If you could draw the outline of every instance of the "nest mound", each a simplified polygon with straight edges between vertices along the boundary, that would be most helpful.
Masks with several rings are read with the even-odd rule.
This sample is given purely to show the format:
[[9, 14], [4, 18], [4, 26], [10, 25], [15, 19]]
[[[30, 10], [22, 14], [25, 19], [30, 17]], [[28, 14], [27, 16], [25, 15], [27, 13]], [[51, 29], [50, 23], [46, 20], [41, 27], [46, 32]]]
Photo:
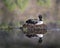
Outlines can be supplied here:
[[24, 33], [29, 34], [45, 34], [47, 31], [47, 26], [44, 24], [39, 25], [29, 24], [25, 24], [24, 23], [23, 28]]

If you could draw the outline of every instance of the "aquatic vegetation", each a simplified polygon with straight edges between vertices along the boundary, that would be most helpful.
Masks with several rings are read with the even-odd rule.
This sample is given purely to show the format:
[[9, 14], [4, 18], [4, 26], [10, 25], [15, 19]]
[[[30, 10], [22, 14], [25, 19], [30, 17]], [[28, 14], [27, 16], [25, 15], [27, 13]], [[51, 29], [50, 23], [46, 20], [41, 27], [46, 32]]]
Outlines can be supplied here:
[[9, 11], [13, 11], [17, 8], [18, 8], [22, 11], [24, 11], [28, 2], [28, 0], [3, 0], [3, 1], [5, 5], [9, 10]]
[[49, 7], [51, 3], [51, 0], [37, 0], [37, 4], [40, 6], [44, 6]]
[[21, 9], [20, 10], [24, 11], [26, 7], [28, 4], [28, 0], [16, 0], [16, 2], [17, 6]]

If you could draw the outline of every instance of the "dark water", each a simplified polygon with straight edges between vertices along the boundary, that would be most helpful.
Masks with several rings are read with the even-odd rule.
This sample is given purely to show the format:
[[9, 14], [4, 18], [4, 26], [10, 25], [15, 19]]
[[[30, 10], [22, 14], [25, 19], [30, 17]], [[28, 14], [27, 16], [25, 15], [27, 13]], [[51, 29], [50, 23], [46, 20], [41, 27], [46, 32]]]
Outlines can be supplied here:
[[0, 31], [0, 48], [37, 48], [38, 43], [38, 39], [40, 38], [29, 38], [24, 35], [21, 31], [19, 32], [16, 30], [12, 31], [14, 32], [10, 32]]
[[38, 43], [39, 38], [38, 37], [36, 38], [30, 38], [26, 37], [22, 31], [18, 29], [13, 29], [13, 30], [8, 32], [4, 31], [1, 31], [0, 29], [0, 48], [60, 48], [60, 29], [54, 26], [55, 27], [50, 26], [48, 29], [48, 31], [45, 35], [44, 33], [44, 36], [42, 40], [42, 43]]

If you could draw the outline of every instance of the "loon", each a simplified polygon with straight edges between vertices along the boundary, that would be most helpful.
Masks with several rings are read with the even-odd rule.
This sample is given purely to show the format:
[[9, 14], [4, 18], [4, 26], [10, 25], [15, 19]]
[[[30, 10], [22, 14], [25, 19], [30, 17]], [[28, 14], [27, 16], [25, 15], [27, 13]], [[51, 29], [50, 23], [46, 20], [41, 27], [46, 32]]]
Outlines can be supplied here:
[[38, 19], [29, 19], [25, 22], [28, 24], [32, 24], [39, 25], [43, 24], [42, 17], [42, 15], [37, 16], [39, 17], [39, 21]]

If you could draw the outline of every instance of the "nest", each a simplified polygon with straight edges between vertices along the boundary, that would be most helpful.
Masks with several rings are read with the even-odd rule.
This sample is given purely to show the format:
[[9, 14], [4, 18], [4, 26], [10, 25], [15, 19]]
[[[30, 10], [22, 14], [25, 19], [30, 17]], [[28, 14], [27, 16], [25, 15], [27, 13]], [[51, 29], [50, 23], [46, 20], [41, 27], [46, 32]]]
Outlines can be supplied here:
[[47, 31], [47, 26], [45, 24], [39, 25], [29, 24], [25, 24], [24, 23], [23, 28], [24, 33], [29, 34], [45, 34]]

